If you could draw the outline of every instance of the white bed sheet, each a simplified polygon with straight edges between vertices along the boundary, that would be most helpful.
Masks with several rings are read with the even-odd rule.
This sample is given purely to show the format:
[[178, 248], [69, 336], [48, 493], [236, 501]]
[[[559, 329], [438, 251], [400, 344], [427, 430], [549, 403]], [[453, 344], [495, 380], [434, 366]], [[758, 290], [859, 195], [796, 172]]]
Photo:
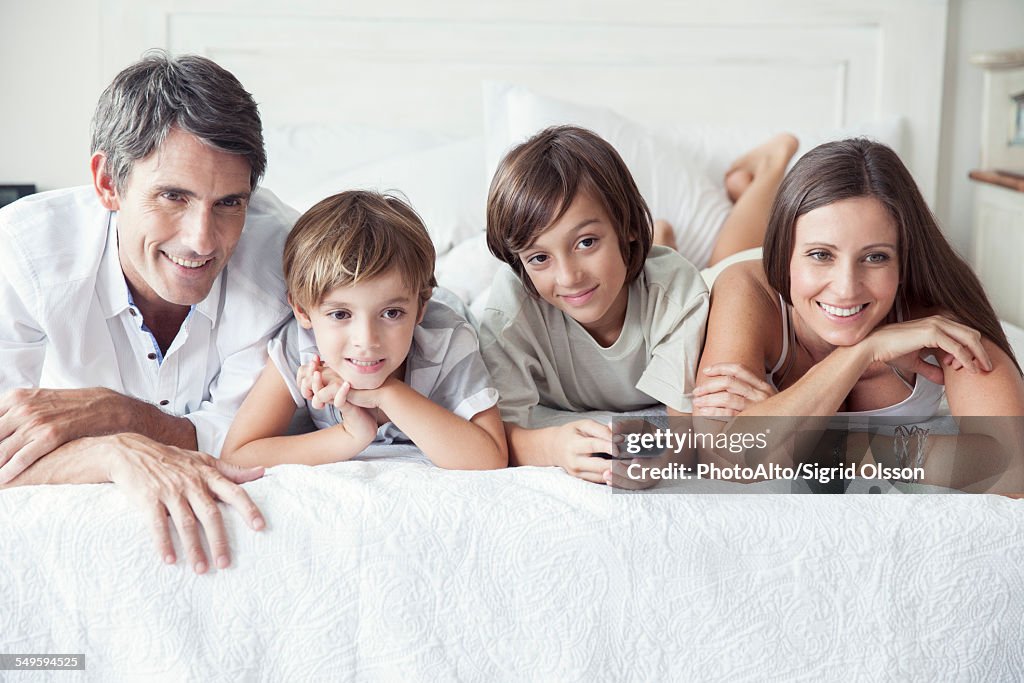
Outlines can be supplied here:
[[[319, 467], [280, 466], [246, 488], [268, 517], [268, 530], [250, 533], [235, 514], [226, 513], [235, 566], [203, 576], [158, 562], [143, 519], [116, 487], [105, 485], [37, 487], [0, 491], [0, 652], [85, 653], [88, 680], [212, 680], [405, 679], [684, 680], [728, 677], [732, 680], [820, 679], [1011, 679], [1024, 670], [1024, 515], [1020, 502], [994, 496], [628, 495], [574, 479], [557, 469], [526, 468], [480, 473], [447, 471], [414, 462], [374, 460]], [[393, 446], [390, 452], [416, 457], [415, 449]], [[7, 671], [10, 681], [30, 677]]]

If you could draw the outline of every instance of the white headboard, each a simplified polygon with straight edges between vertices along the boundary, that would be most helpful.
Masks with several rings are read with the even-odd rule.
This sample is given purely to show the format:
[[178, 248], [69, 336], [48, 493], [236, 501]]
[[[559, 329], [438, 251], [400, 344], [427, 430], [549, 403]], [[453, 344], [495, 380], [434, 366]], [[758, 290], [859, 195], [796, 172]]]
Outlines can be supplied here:
[[391, 0], [387, 3], [293, 2], [288, 7], [266, 0], [160, 0], [137, 4], [136, 0], [106, 0], [103, 65], [111, 75], [151, 46], [208, 55], [234, 72], [256, 97], [267, 123], [346, 121], [470, 134], [482, 128], [480, 82], [488, 78], [526, 85], [539, 92], [583, 103], [604, 105], [640, 122], [755, 125], [779, 128], [833, 128], [901, 114], [907, 122], [905, 156], [927, 199], [935, 200], [947, 13], [947, 0], [730, 0], [706, 2], [669, 2], [665, 0], [607, 0], [491, 2], [476, 0]]

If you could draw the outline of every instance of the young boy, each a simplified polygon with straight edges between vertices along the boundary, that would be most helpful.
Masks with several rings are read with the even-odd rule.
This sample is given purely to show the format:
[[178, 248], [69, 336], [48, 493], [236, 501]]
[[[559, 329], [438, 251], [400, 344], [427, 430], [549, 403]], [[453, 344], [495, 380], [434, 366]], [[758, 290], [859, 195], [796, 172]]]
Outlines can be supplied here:
[[614, 481], [610, 461], [594, 454], [613, 454], [613, 434], [610, 425], [577, 414], [586, 411], [626, 412], [665, 404], [670, 415], [686, 415], [692, 411], [692, 393], [709, 307], [709, 293], [697, 269], [671, 248], [653, 247], [651, 214], [622, 159], [608, 143], [590, 131], [570, 126], [548, 128], [508, 153], [499, 166], [489, 191], [486, 236], [491, 252], [510, 266], [496, 278], [481, 325], [482, 352], [500, 393], [500, 403], [512, 464], [559, 465], [572, 475], [597, 483]]
[[[413, 210], [394, 196], [354, 190], [326, 198], [301, 216], [287, 239], [284, 252], [284, 276], [295, 317], [268, 346], [270, 360], [240, 409], [224, 443], [221, 459], [241, 465], [316, 464], [352, 459], [373, 442], [412, 441], [437, 466], [461, 469], [497, 468], [507, 466], [507, 446], [497, 406], [497, 395], [480, 354], [474, 329], [449, 307], [433, 299], [435, 252], [428, 233]], [[284, 437], [297, 408], [307, 405], [317, 432]]]

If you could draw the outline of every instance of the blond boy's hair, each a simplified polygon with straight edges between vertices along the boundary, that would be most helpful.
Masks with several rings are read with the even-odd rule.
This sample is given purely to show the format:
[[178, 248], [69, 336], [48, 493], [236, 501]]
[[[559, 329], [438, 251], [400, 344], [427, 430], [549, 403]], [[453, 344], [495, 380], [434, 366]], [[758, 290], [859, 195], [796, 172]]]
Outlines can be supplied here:
[[293, 304], [308, 309], [321, 303], [332, 289], [372, 278], [396, 267], [407, 287], [418, 294], [421, 307], [429, 299], [436, 282], [434, 275], [435, 249], [422, 221], [412, 208], [396, 196], [368, 191], [346, 191], [321, 200], [299, 218], [286, 240], [283, 259], [284, 278]]

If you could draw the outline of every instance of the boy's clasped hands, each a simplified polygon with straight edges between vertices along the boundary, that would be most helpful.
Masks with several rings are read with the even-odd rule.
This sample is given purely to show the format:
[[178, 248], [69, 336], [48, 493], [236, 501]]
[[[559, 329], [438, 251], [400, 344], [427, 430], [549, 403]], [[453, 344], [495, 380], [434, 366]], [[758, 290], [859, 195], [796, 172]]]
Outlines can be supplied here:
[[[311, 361], [299, 367], [296, 379], [300, 392], [305, 399], [310, 401], [314, 409], [321, 409], [328, 405], [333, 405], [342, 418], [341, 425], [355, 438], [365, 441], [368, 446], [376, 435], [378, 427], [378, 418], [377, 411], [381, 412], [382, 394], [398, 380], [390, 377], [377, 389], [353, 389], [350, 382], [343, 380], [339, 374], [325, 364], [319, 356], [315, 356]], [[388, 422], [385, 416], [380, 422]]]

